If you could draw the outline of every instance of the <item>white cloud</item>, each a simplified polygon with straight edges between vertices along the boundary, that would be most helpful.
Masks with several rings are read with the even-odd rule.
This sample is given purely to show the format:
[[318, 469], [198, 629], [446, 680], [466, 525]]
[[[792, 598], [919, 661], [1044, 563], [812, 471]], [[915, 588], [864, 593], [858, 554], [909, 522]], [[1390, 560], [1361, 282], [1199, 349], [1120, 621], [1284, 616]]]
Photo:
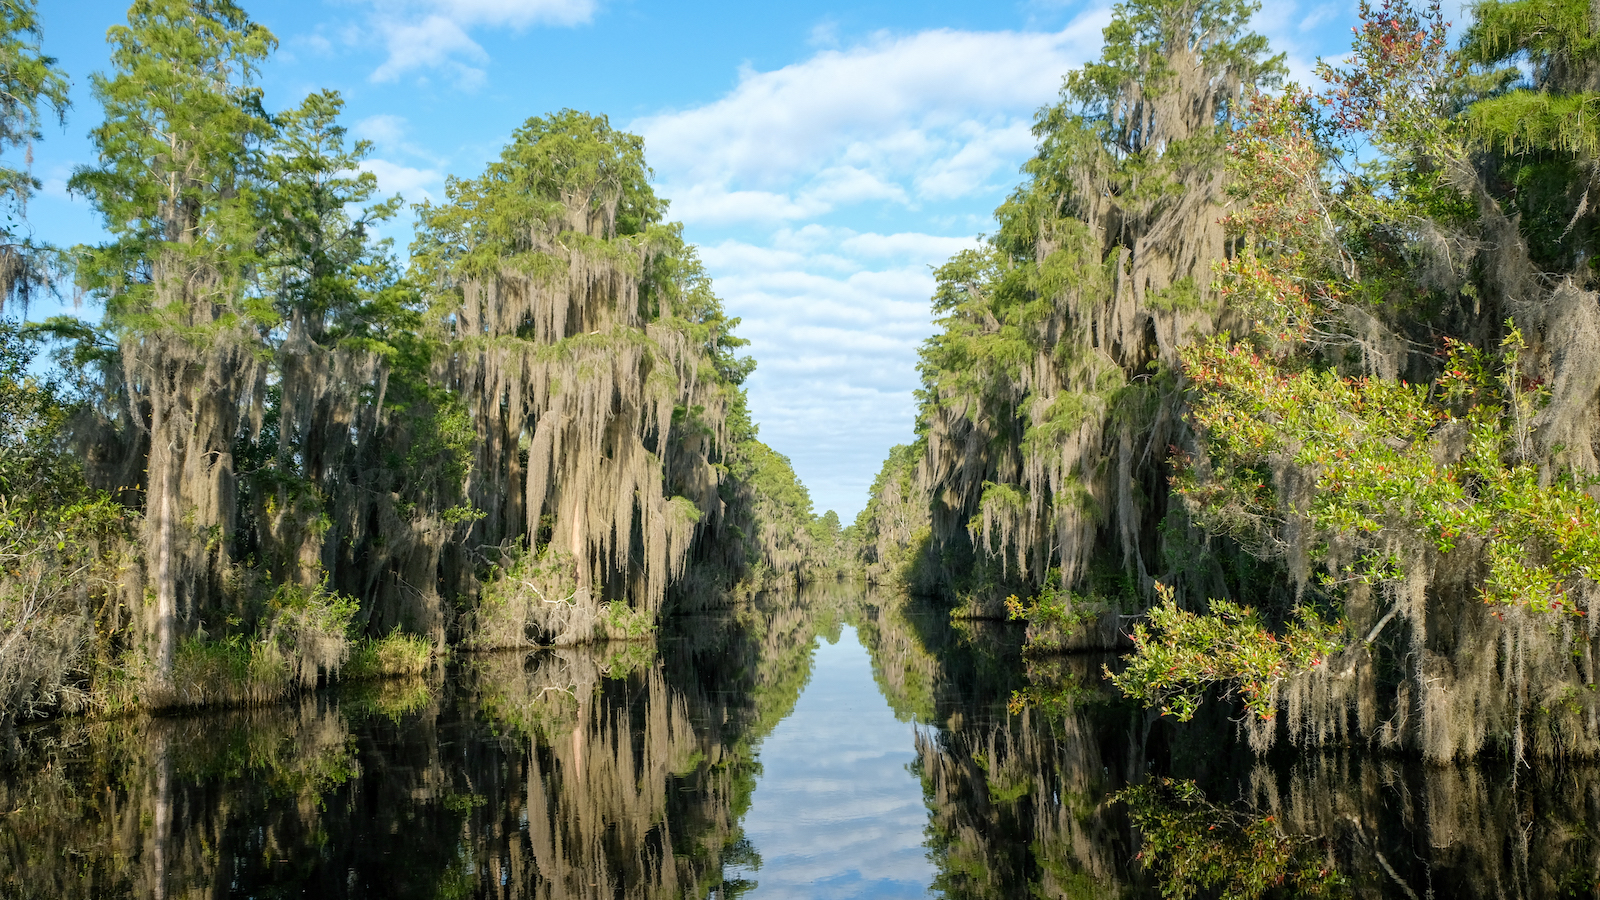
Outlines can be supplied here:
[[373, 173], [377, 177], [381, 195], [402, 194], [408, 202], [419, 202], [426, 199], [431, 200], [434, 196], [429, 187], [436, 188], [442, 184], [443, 174], [435, 169], [419, 169], [398, 164], [385, 159], [371, 158], [361, 162], [360, 169]]
[[848, 228], [811, 223], [796, 229], [786, 227], [774, 232], [771, 239], [773, 246], [802, 253], [811, 253], [832, 245], [856, 233]]
[[467, 34], [470, 29], [483, 27], [519, 30], [535, 25], [575, 26], [592, 21], [598, 0], [412, 0], [408, 2], [373, 0], [372, 24], [382, 38], [389, 57], [369, 76], [376, 82], [392, 81], [416, 69], [440, 69], [453, 76], [459, 88], [475, 89], [486, 77], [481, 66], [488, 62], [488, 53]]
[[664, 195], [670, 197], [672, 215], [686, 222], [706, 224], [778, 222], [809, 217], [827, 211], [827, 206], [813, 199], [797, 199], [786, 193], [746, 190], [726, 190], [713, 185], [694, 185], [678, 188], [668, 183], [661, 188]]
[[835, 205], [856, 203], [872, 200], [890, 200], [903, 203], [907, 200], [905, 192], [899, 185], [887, 182], [872, 173], [853, 166], [838, 166], [822, 171], [805, 193], [806, 197], [811, 198], [831, 209]]
[[764, 245], [736, 240], [705, 246], [700, 252], [731, 312], [744, 318], [739, 330], [759, 364], [748, 385], [764, 440], [791, 457], [820, 510], [833, 508], [848, 520], [865, 500], [868, 487], [889, 445], [910, 439], [918, 345], [932, 331], [928, 299], [934, 283], [928, 266], [973, 243], [974, 239], [910, 233], [876, 234], [810, 223], [798, 229], [778, 229]]
[[926, 130], [949, 128], [996, 109], [1020, 110], [1030, 116], [1035, 106], [1055, 96], [1063, 74], [1097, 47], [1100, 30], [1108, 19], [1104, 10], [1095, 10], [1058, 33], [927, 31], [905, 36], [880, 36], [854, 49], [821, 51], [810, 59], [770, 72], [743, 71], [738, 86], [727, 96], [706, 106], [642, 119], [632, 126], [645, 135], [654, 166], [702, 182], [728, 179], [760, 185], [818, 171], [817, 160], [833, 160], [849, 150], [854, 158], [877, 163], [911, 162], [926, 151]]
[[776, 246], [764, 247], [732, 240], [700, 248], [701, 259], [721, 272], [757, 278], [763, 278], [774, 273], [799, 272], [807, 268], [822, 268], [848, 273], [860, 268], [858, 262], [830, 253], [813, 253]]
[[383, 144], [395, 144], [402, 140], [407, 130], [407, 123], [404, 117], [392, 114], [378, 114], [363, 119], [352, 126], [352, 131], [357, 137]]
[[[952, 198], [970, 195], [990, 186], [991, 179], [1007, 167], [1007, 163], [1029, 156], [1036, 144], [1029, 122], [1014, 120], [999, 125], [978, 130], [954, 153], [926, 167], [917, 180], [917, 194], [930, 198]], [[1006, 171], [1008, 178], [1014, 180], [1014, 173]]]
[[411, 69], [453, 65], [458, 72], [482, 71], [461, 65], [454, 58], [458, 53], [480, 63], [487, 62], [487, 54], [458, 24], [440, 15], [432, 15], [415, 22], [379, 20], [378, 25], [389, 52], [389, 58], [372, 73], [372, 81], [392, 81]]
[[804, 61], [769, 72], [742, 71], [737, 87], [713, 104], [641, 118], [630, 127], [644, 135], [652, 164], [662, 176], [662, 193], [674, 198], [674, 213], [692, 226], [797, 222], [860, 205], [889, 203], [916, 209], [924, 202], [982, 196], [1013, 182], [1015, 165], [1032, 149], [1031, 122], [1034, 109], [1056, 97], [1063, 74], [1093, 53], [1109, 12], [1095, 8], [1058, 33], [932, 31], [900, 36], [881, 34], [856, 47], [823, 50]]
[[918, 233], [902, 233], [887, 235], [865, 233], [847, 238], [840, 244], [843, 250], [856, 255], [875, 258], [890, 257], [909, 257], [934, 261], [940, 261], [966, 249], [978, 246], [976, 238], [948, 237]]
[[[967, 32], [939, 30], [906, 35], [879, 34], [856, 46], [819, 49], [811, 57], [771, 72], [743, 71], [735, 88], [711, 104], [644, 117], [629, 126], [645, 136], [648, 156], [690, 238], [703, 242], [702, 257], [759, 365], [748, 386], [763, 439], [791, 458], [820, 510], [834, 508], [848, 519], [861, 505], [889, 445], [911, 439], [918, 346], [931, 332], [932, 267], [976, 243], [973, 233], [988, 227], [987, 215], [1018, 180], [1017, 168], [1033, 151], [1031, 124], [1035, 109], [1057, 98], [1063, 75], [1097, 52], [1109, 11], [1097, 8], [1059, 32]], [[812, 35], [816, 46], [838, 39], [825, 23]]]
[[399, 154], [429, 164], [432, 168], [425, 170], [410, 170], [438, 174], [432, 170], [447, 168], [450, 160], [436, 155], [428, 148], [410, 139], [410, 124], [405, 117], [392, 114], [376, 114], [363, 119], [350, 126], [355, 137], [372, 142], [378, 151], [391, 158]]

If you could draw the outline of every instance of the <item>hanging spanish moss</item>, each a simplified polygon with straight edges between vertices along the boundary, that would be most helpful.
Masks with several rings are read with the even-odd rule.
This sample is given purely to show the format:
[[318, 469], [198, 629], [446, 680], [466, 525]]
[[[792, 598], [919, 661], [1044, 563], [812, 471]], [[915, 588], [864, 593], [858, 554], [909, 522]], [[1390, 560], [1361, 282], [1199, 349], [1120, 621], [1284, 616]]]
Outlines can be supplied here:
[[[652, 622], [665, 601], [669, 584], [682, 575], [699, 521], [724, 515], [713, 457], [728, 450], [725, 420], [737, 391], [715, 364], [731, 340], [697, 263], [673, 226], [660, 222], [662, 206], [649, 187], [639, 138], [613, 131], [603, 119], [569, 111], [526, 124], [481, 179], [451, 182], [448, 205], [423, 208], [418, 260], [435, 278], [444, 337], [442, 373], [450, 392], [462, 398], [475, 431], [466, 495], [475, 515], [462, 572], [483, 561], [505, 565], [492, 610], [484, 608], [476, 626], [491, 644], [522, 643], [524, 635], [491, 624], [494, 615], [512, 615], [532, 634], [567, 642], [596, 636], [602, 603]], [[554, 558], [561, 562], [540, 572], [556, 576], [540, 587], [526, 568]]]
[[[1226, 252], [1224, 143], [1245, 85], [1271, 84], [1279, 71], [1262, 38], [1243, 29], [1250, 10], [1242, 3], [1189, 3], [1121, 8], [1109, 35], [1124, 51], [1067, 76], [1061, 103], [1041, 111], [1035, 127], [1040, 152], [1026, 167], [1028, 181], [996, 212], [1003, 228], [983, 248], [960, 254], [940, 269], [934, 305], [942, 330], [923, 349], [925, 391], [915, 481], [931, 500], [931, 550], [910, 574], [961, 596], [971, 612], [995, 616], [1008, 589], [1040, 585], [1052, 567], [1071, 585], [1086, 581], [1097, 566], [1130, 576], [1144, 591], [1171, 567], [1160, 546], [1168, 505], [1163, 466], [1170, 444], [1185, 441], [1181, 393], [1171, 380], [1180, 348], [1234, 322], [1212, 287], [1211, 263]], [[874, 501], [898, 508], [910, 486], [886, 468]], [[876, 529], [907, 541], [917, 527], [906, 522]]]
[[[1320, 69], [1329, 90], [1261, 93], [1277, 81], [1263, 41], [1243, 31], [1250, 4], [1202, 2], [1119, 6], [1101, 60], [1067, 76], [1062, 104], [1041, 111], [1026, 182], [998, 212], [999, 233], [941, 268], [934, 303], [941, 329], [924, 347], [920, 442], [887, 462], [860, 528], [872, 576], [945, 597], [960, 615], [1026, 617], [1031, 651], [1133, 650], [1119, 687], [1183, 720], [1212, 698], [1244, 707], [1241, 729], [1263, 753], [1282, 735], [1300, 747], [1361, 743], [1441, 761], [1495, 751], [1517, 758], [1600, 754], [1592, 605], [1599, 593], [1600, 323], [1592, 254], [1594, 147], [1569, 114], [1593, 89], [1595, 15], [1585, 2], [1484, 2], [1455, 54], [1440, 12], [1397, 1], [1365, 11], [1347, 64]], [[926, 524], [905, 506], [926, 503]]]
[[[740, 385], [753, 367], [696, 256], [651, 189], [641, 139], [573, 110], [530, 120], [480, 178], [450, 181], [444, 204], [420, 206], [417, 239], [406, 264], [373, 232], [401, 209], [362, 168], [372, 146], [348, 140], [338, 94], [314, 91], [295, 108], [269, 113], [254, 77], [276, 40], [230, 1], [148, 0], [132, 7], [127, 26], [111, 29], [113, 71], [92, 80], [107, 119], [92, 133], [100, 157], [70, 184], [102, 213], [110, 240], [74, 251], [78, 286], [106, 307], [98, 325], [65, 316], [26, 331], [6, 326], [0, 385], [26, 465], [5, 464], [3, 505], [18, 527], [1, 534], [0, 598], [19, 626], [0, 638], [0, 719], [97, 707], [266, 703], [354, 672], [414, 671], [453, 642], [481, 648], [648, 637], [668, 607], [713, 608], [738, 593], [810, 579], [814, 547], [827, 547], [829, 578], [852, 561], [835, 518], [817, 517], [787, 461], [757, 440]], [[77, 396], [28, 381], [25, 371], [45, 338], [59, 340], [57, 360], [83, 387]], [[46, 60], [43, 83], [17, 87], [28, 115], [9, 123], [36, 137], [39, 102], [61, 106], [63, 81]], [[23, 299], [49, 272], [16, 269], [16, 247], [0, 276], [6, 299]], [[2, 39], [36, 33], [27, 4]]]

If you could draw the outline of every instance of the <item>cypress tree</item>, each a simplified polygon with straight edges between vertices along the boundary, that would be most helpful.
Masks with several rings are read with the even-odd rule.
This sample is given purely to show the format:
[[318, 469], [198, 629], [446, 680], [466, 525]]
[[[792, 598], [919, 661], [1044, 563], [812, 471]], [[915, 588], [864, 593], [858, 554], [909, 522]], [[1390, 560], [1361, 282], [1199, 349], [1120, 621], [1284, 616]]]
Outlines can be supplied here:
[[251, 289], [251, 275], [258, 261], [254, 207], [261, 147], [273, 130], [252, 77], [275, 44], [274, 37], [229, 0], [138, 0], [129, 11], [128, 25], [111, 28], [113, 74], [93, 76], [93, 92], [105, 110], [105, 121], [91, 133], [100, 161], [75, 173], [69, 188], [92, 199], [113, 240], [81, 252], [80, 283], [105, 301], [107, 325], [118, 341], [124, 429], [135, 433], [133, 459], [144, 459], [143, 581], [155, 595], [144, 615], [151, 659], [162, 678], [171, 672], [176, 641], [223, 593], [236, 521], [235, 440], [259, 408], [263, 393], [262, 328], [275, 320], [274, 308]]

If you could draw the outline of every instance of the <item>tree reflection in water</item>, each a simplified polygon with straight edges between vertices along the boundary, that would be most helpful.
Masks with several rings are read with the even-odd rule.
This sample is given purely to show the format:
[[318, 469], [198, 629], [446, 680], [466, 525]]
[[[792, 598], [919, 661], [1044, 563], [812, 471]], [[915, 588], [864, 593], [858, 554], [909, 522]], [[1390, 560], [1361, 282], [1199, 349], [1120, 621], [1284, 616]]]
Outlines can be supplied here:
[[1005, 624], [976, 622], [952, 628], [944, 617], [914, 602], [869, 602], [862, 607], [881, 687], [896, 708], [914, 712], [920, 722], [917, 766], [929, 807], [928, 845], [941, 870], [935, 886], [947, 897], [1297, 897], [1301, 896], [1518, 898], [1593, 897], [1600, 893], [1600, 770], [1589, 764], [1519, 770], [1492, 762], [1443, 768], [1353, 751], [1256, 758], [1225, 714], [1179, 726], [1127, 704], [1105, 687], [1100, 667], [1112, 659], [1091, 653], [1019, 660]]
[[8, 776], [0, 783], [0, 895], [8, 897], [145, 897], [270, 895], [274, 886], [329, 897], [656, 897], [736, 895], [753, 884], [721, 881], [725, 862], [758, 869], [759, 859], [737, 827], [756, 780], [753, 742], [787, 714], [807, 678], [814, 629], [829, 619], [780, 597], [668, 637], [669, 653], [647, 643], [470, 657], [446, 678], [369, 685], [261, 710], [51, 725], [18, 736]]
[[1324, 841], [1285, 834], [1272, 815], [1248, 815], [1208, 801], [1193, 781], [1158, 778], [1120, 792], [1116, 798], [1127, 805], [1143, 842], [1137, 858], [1154, 874], [1166, 897], [1184, 900], [1202, 893], [1217, 893], [1227, 900], [1255, 900], [1276, 889], [1297, 896], [1316, 897], [1337, 895], [1342, 885]]
[[1239, 743], [1225, 714], [1179, 727], [1126, 704], [1102, 685], [1102, 657], [1086, 654], [1022, 660], [1010, 625], [970, 622], [956, 629], [936, 610], [839, 586], [802, 596], [771, 596], [716, 616], [670, 622], [659, 643], [470, 657], [434, 678], [371, 684], [262, 709], [35, 726], [12, 736], [0, 793], [0, 897], [217, 897], [230, 896], [636, 898], [760, 896], [760, 851], [740, 831], [760, 774], [756, 746], [791, 711], [810, 677], [814, 641], [851, 623], [870, 652], [876, 686], [902, 720], [917, 722], [914, 773], [923, 783], [935, 891], [952, 898], [1067, 897], [1590, 897], [1600, 881], [1600, 771], [1583, 765], [1515, 770], [1495, 764], [1438, 768], [1353, 752], [1258, 759]]

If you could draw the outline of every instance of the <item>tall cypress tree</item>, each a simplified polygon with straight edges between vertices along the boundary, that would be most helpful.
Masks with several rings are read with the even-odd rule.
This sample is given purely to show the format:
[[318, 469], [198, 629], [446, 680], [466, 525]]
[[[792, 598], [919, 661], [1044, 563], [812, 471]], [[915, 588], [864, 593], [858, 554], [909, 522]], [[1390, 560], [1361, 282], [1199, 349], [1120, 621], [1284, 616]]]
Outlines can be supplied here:
[[369, 226], [393, 216], [400, 198], [377, 204], [353, 217], [347, 209], [370, 201], [377, 190], [376, 177], [358, 168], [369, 148], [363, 141], [350, 146], [337, 119], [344, 102], [335, 92], [323, 91], [310, 94], [299, 107], [276, 116], [277, 133], [264, 160], [258, 212], [262, 226], [260, 273], [264, 294], [274, 307], [273, 366], [276, 377], [267, 397], [263, 431], [255, 446], [246, 486], [252, 534], [240, 538], [277, 581], [297, 581], [309, 587], [325, 572], [322, 548], [329, 513], [337, 515], [342, 469], [355, 441], [351, 432], [368, 437], [374, 425], [373, 393], [379, 393], [381, 349], [369, 342], [366, 328], [386, 317], [371, 314], [372, 294], [392, 279], [392, 266], [369, 232]]
[[[1066, 585], [1150, 592], [1157, 578], [1173, 581], [1179, 565], [1161, 537], [1185, 523], [1170, 516], [1164, 460], [1170, 446], [1183, 444], [1183, 393], [1171, 378], [1181, 346], [1234, 324], [1211, 283], [1211, 263], [1225, 253], [1226, 145], [1245, 88], [1275, 83], [1283, 66], [1247, 24], [1257, 5], [1243, 0], [1142, 0], [1116, 6], [1101, 58], [1066, 76], [1060, 103], [1041, 109], [1034, 127], [1040, 150], [1025, 167], [1028, 178], [995, 213], [1001, 227], [984, 247], [959, 254], [938, 270], [933, 306], [941, 330], [922, 347], [919, 480], [929, 502], [929, 545], [916, 553], [915, 580], [970, 600], [969, 612], [996, 615], [1006, 593], [1039, 589], [1055, 568]], [[919, 524], [868, 521], [862, 539], [876, 546], [882, 533], [909, 540]], [[1190, 574], [1192, 579], [1222, 580], [1210, 570]], [[900, 556], [888, 544], [874, 555]], [[880, 489], [902, 481], [885, 476]]]
[[424, 298], [400, 273], [388, 240], [377, 240], [373, 228], [398, 212], [400, 197], [376, 200], [377, 178], [359, 167], [371, 149], [367, 141], [350, 142], [338, 119], [344, 103], [335, 92], [309, 94], [298, 108], [274, 116], [276, 131], [263, 162], [259, 199], [261, 288], [274, 307], [270, 385], [260, 431], [241, 464], [242, 520], [237, 546], [241, 557], [252, 557], [272, 581], [313, 588], [320, 582], [361, 602], [356, 623], [380, 634], [401, 626], [442, 639], [445, 615], [437, 592], [412, 587], [439, 583], [443, 544], [460, 536], [471, 513], [459, 503], [469, 460], [469, 434], [459, 400], [438, 384], [433, 368], [438, 339], [423, 326]]
[[101, 159], [75, 173], [69, 187], [94, 201], [113, 240], [81, 252], [79, 281], [105, 301], [107, 324], [119, 339], [126, 422], [147, 454], [142, 541], [145, 583], [153, 587], [154, 603], [145, 616], [157, 673], [170, 674], [178, 632], [217, 598], [228, 569], [236, 501], [233, 455], [236, 438], [260, 402], [262, 330], [277, 314], [250, 289], [250, 273], [257, 262], [254, 184], [261, 143], [272, 131], [252, 80], [257, 67], [275, 45], [274, 37], [229, 0], [138, 0], [129, 11], [128, 25], [110, 29], [114, 74], [93, 76], [93, 91], [105, 110], [105, 122], [91, 133]]

